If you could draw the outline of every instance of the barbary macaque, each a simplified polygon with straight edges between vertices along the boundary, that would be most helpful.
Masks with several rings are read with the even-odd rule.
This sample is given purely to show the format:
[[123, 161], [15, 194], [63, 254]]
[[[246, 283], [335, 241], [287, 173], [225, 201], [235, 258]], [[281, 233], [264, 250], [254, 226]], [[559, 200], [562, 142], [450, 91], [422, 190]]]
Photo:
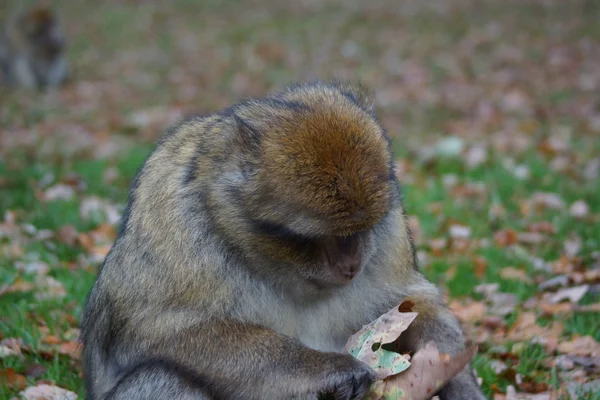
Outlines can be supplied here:
[[[242, 102], [217, 113], [187, 119], [172, 129], [160, 141], [135, 178], [118, 238], [104, 262], [88, 299], [83, 316], [84, 367], [88, 399], [264, 399], [313, 398], [322, 394], [338, 399], [361, 399], [375, 379], [373, 370], [342, 350], [350, 335], [391, 308], [410, 298], [419, 316], [401, 337], [404, 347], [415, 350], [433, 340], [441, 352], [453, 354], [464, 348], [465, 338], [458, 322], [446, 307], [437, 288], [419, 273], [394, 170], [388, 137], [376, 118], [371, 96], [363, 87], [340, 83], [316, 82], [292, 86], [278, 94]], [[440, 390], [441, 399], [485, 399], [469, 366]]]

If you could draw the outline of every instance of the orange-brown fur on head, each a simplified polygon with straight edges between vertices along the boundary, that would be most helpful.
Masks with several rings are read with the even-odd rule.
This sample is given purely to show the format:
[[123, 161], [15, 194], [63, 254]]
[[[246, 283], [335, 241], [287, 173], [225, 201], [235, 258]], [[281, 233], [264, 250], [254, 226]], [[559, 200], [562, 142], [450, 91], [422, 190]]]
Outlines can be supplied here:
[[340, 104], [334, 103], [327, 105], [309, 105], [311, 109], [298, 111], [292, 118], [282, 121], [265, 133], [262, 158], [264, 163], [259, 179], [273, 190], [273, 195], [292, 200], [301, 208], [330, 223], [331, 234], [340, 235], [349, 234], [371, 228], [388, 209], [390, 197], [389, 176], [389, 154], [382, 130], [369, 115], [346, 100]]
[[[325, 235], [340, 236], [349, 235], [372, 228], [389, 209], [394, 186], [392, 178], [391, 159], [388, 142], [383, 130], [374, 118], [369, 105], [363, 103], [366, 95], [351, 86], [341, 86], [319, 83], [295, 87], [275, 97], [242, 105], [235, 112], [252, 128], [260, 143], [255, 155], [257, 168], [249, 191], [243, 205], [257, 218], [285, 224], [293, 231], [310, 236]], [[304, 217], [300, 223], [294, 223], [300, 216]]]

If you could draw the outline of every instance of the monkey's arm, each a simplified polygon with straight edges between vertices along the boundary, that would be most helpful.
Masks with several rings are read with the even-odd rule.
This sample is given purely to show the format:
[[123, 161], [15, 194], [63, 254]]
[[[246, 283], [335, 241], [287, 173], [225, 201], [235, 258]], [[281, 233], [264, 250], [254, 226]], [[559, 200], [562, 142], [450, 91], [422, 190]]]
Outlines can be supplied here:
[[[159, 338], [141, 339], [136, 348], [128, 351], [152, 358], [177, 362], [209, 383], [211, 391], [225, 394], [225, 398], [261, 399], [266, 398], [289, 398], [289, 396], [323, 393], [335, 393], [336, 399], [358, 399], [363, 396], [375, 378], [374, 372], [366, 365], [356, 360], [348, 354], [328, 353], [312, 350], [293, 338], [287, 337], [260, 326], [230, 320], [205, 322], [190, 325], [186, 328], [168, 331], [165, 326], [154, 326], [154, 332], [163, 332]], [[160, 324], [160, 318], [155, 322]]]
[[[402, 351], [414, 351], [432, 340], [437, 346], [441, 353], [455, 354], [465, 347], [466, 339], [459, 322], [445, 305], [440, 295], [431, 283], [422, 278], [422, 283], [416, 287], [421, 286], [422, 290], [412, 292], [406, 297], [415, 303], [413, 311], [420, 313], [415, 320], [401, 337], [402, 341], [401, 346]], [[455, 377], [440, 391], [439, 395], [442, 400], [452, 400], [456, 399], [467, 400], [482, 400], [486, 399], [478, 385], [470, 365], [467, 365], [463, 371]]]

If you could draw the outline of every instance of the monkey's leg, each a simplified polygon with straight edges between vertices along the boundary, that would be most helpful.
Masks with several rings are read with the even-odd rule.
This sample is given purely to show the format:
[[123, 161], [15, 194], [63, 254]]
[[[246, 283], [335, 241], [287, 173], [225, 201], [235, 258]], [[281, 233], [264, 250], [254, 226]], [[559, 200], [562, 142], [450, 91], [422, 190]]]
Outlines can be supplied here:
[[[420, 313], [415, 320], [401, 337], [402, 341], [401, 346], [403, 350], [416, 350], [423, 347], [427, 342], [434, 341], [441, 353], [455, 354], [465, 348], [466, 338], [459, 322], [445, 305], [437, 289], [429, 282], [422, 278], [423, 282], [417, 285], [421, 290], [406, 297], [415, 303], [413, 311]], [[486, 399], [480, 389], [470, 365], [467, 365], [464, 370], [453, 378], [438, 394], [442, 400], [482, 400]]]
[[[221, 399], [282, 399], [309, 394], [332, 393], [336, 400], [358, 400], [364, 395], [375, 378], [374, 371], [348, 354], [321, 352], [306, 347], [300, 341], [277, 333], [264, 327], [233, 320], [194, 322], [189, 315], [171, 315], [145, 320], [136, 325], [137, 339], [133, 345], [115, 349], [115, 354], [124, 356], [123, 360], [116, 360], [120, 364], [135, 354], [176, 361], [185, 368], [206, 379], [211, 393], [218, 393]], [[180, 325], [179, 329], [165, 329], [164, 317], [173, 326]], [[159, 332], [160, 335], [139, 336], [149, 332]]]
[[190, 400], [209, 400], [211, 399], [201, 387], [201, 382], [196, 378], [171, 363], [156, 361], [148, 361], [131, 369], [119, 380], [117, 384], [103, 399], [106, 400], [169, 400], [173, 399]]
[[68, 66], [65, 57], [61, 57], [54, 61], [48, 72], [46, 81], [46, 85], [50, 88], [55, 87], [59, 85], [64, 82], [68, 75]]
[[29, 60], [23, 57], [19, 57], [15, 62], [14, 67], [14, 76], [17, 82], [26, 88], [31, 89], [36, 88], [37, 84], [37, 80], [34, 72], [30, 64]]

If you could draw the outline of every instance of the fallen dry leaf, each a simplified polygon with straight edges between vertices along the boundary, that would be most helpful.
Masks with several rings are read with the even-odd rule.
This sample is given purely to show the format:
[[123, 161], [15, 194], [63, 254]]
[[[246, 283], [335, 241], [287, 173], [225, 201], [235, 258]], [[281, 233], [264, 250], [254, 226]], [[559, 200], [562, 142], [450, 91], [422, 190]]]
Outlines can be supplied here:
[[490, 309], [489, 307], [489, 312], [494, 315], [505, 316], [515, 312], [516, 306], [518, 302], [517, 295], [510, 293], [497, 293], [493, 293], [486, 297], [492, 303]]
[[518, 233], [517, 234], [517, 241], [520, 243], [533, 245], [542, 243], [545, 239], [544, 235], [538, 232], [520, 232]]
[[574, 382], [572, 381], [568, 383], [566, 387], [568, 392], [572, 399], [580, 399], [580, 394], [584, 395], [592, 393], [592, 395], [600, 393], [600, 379], [584, 383], [578, 382]]
[[48, 273], [50, 268], [48, 264], [42, 261], [36, 260], [38, 261], [24, 262], [16, 262], [15, 265], [16, 269], [25, 273], [32, 274], [44, 275]]
[[484, 277], [486, 272], [488, 263], [486, 258], [482, 256], [478, 255], [474, 256], [472, 261], [473, 263], [473, 271], [476, 278], [480, 279]]
[[34, 284], [27, 282], [20, 278], [17, 278], [13, 284], [9, 285], [3, 285], [0, 289], [0, 296], [7, 293], [26, 292], [30, 291], [34, 289]]
[[45, 190], [43, 194], [43, 199], [47, 201], [61, 200], [65, 200], [67, 201], [72, 199], [75, 195], [75, 191], [73, 187], [69, 185], [63, 184], [57, 184], [50, 187]]
[[500, 275], [503, 279], [512, 280], [518, 280], [525, 283], [533, 283], [533, 279], [528, 275], [526, 271], [513, 267], [505, 267], [500, 270]]
[[61, 344], [58, 348], [58, 352], [61, 354], [67, 355], [72, 358], [76, 360], [80, 358], [81, 352], [81, 345], [82, 344], [77, 341], [69, 341]]
[[527, 230], [530, 232], [534, 232], [548, 234], [554, 234], [557, 232], [557, 228], [552, 223], [545, 221], [541, 221], [539, 222], [533, 222], [529, 224], [528, 223]]
[[370, 400], [394, 399], [401, 400], [424, 400], [428, 399], [449, 380], [463, 369], [477, 352], [477, 346], [472, 346], [461, 352], [451, 357], [445, 354], [440, 354], [434, 342], [429, 342], [424, 347], [417, 351], [411, 359], [411, 366], [405, 371], [376, 383], [365, 399]]
[[61, 242], [66, 244], [72, 246], [77, 242], [78, 232], [76, 228], [69, 224], [67, 224], [60, 227], [57, 232], [57, 237]]
[[502, 247], [506, 247], [517, 243], [518, 241], [517, 233], [513, 230], [509, 229], [506, 229], [498, 231], [494, 234], [494, 240], [497, 246]]
[[85, 219], [91, 219], [95, 218], [106, 221], [111, 225], [115, 225], [120, 221], [121, 215], [117, 206], [105, 200], [95, 196], [90, 196], [83, 199], [80, 205], [80, 216]]
[[76, 393], [70, 391], [56, 386], [45, 384], [40, 384], [42, 385], [32, 386], [21, 392], [19, 394], [23, 400], [76, 400], [78, 397]]
[[22, 353], [21, 349], [23, 345], [23, 341], [19, 338], [5, 338], [0, 341], [0, 358], [11, 356], [17, 356], [21, 357]]
[[557, 321], [553, 322], [548, 326], [543, 327], [537, 324], [536, 316], [534, 312], [526, 311], [519, 314], [516, 321], [509, 330], [506, 339], [522, 342], [523, 341], [531, 340], [537, 337], [548, 338], [555, 338], [560, 337], [564, 329], [562, 324]]
[[62, 298], [66, 296], [66, 291], [62, 283], [54, 278], [47, 276], [40, 275], [36, 277], [35, 283], [37, 290], [35, 296], [37, 300], [47, 300], [51, 299]]
[[25, 388], [27, 384], [27, 378], [24, 376], [15, 372], [13, 368], [8, 368], [6, 369], [0, 370], [0, 383], [12, 389], [21, 390]]
[[595, 339], [590, 336], [583, 336], [581, 337], [577, 337], [570, 341], [564, 341], [559, 343], [557, 349], [560, 353], [574, 354], [580, 356], [589, 356], [596, 357], [600, 356], [600, 344]]
[[546, 192], [535, 192], [532, 198], [533, 203], [536, 208], [561, 209], [565, 208], [565, 203], [563, 199], [556, 193]]
[[467, 226], [455, 224], [454, 224], [450, 226], [449, 231], [450, 237], [454, 239], [466, 239], [470, 238], [471, 234], [471, 228]]
[[541, 290], [551, 290], [561, 286], [566, 286], [569, 282], [569, 277], [566, 275], [560, 275], [549, 279], [539, 284], [538, 289]]
[[457, 301], [453, 300], [449, 305], [450, 308], [457, 317], [457, 318], [463, 322], [474, 323], [482, 320], [487, 312], [486, 305], [482, 302], [472, 302], [464, 306]]
[[556, 304], [568, 299], [572, 303], [578, 303], [588, 291], [590, 285], [583, 285], [575, 287], [561, 289], [555, 293], [547, 295], [547, 301], [551, 304]]
[[570, 215], [576, 218], [585, 218], [589, 213], [589, 207], [585, 201], [583, 200], [579, 200], [575, 202], [570, 206], [569, 211]]

